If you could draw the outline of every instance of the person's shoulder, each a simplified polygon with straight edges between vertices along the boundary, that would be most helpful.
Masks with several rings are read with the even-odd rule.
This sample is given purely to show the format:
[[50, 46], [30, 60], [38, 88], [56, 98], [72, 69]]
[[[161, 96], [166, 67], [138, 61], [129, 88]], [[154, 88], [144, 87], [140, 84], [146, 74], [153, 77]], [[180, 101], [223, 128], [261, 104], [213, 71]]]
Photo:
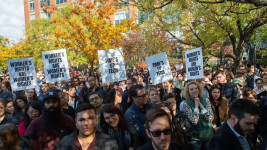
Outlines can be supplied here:
[[144, 145], [138, 148], [137, 150], [154, 150], [153, 145], [152, 147], [152, 142], [149, 142]]
[[97, 139], [99, 139], [104, 141], [115, 140], [109, 135], [105, 134], [102, 132], [98, 130], [97, 133]]
[[70, 134], [65, 136], [61, 139], [61, 143], [67, 143], [65, 144], [73, 142], [74, 140], [76, 130], [75, 132], [74, 130], [74, 132]]

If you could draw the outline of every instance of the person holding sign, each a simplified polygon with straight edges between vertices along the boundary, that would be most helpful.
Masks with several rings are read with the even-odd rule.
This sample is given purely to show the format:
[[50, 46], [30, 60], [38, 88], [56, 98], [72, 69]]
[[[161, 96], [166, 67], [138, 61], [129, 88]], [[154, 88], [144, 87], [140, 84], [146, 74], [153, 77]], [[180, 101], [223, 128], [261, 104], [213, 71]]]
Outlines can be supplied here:
[[213, 114], [209, 100], [203, 98], [203, 87], [198, 83], [194, 81], [190, 81], [192, 82], [187, 83], [185, 87], [183, 92], [183, 96], [185, 100], [183, 104], [183, 109], [185, 114], [193, 125], [194, 126], [194, 130], [193, 134], [189, 138], [189, 147], [193, 150], [207, 150], [208, 146], [208, 142], [212, 137], [214, 133], [212, 122], [213, 118]]

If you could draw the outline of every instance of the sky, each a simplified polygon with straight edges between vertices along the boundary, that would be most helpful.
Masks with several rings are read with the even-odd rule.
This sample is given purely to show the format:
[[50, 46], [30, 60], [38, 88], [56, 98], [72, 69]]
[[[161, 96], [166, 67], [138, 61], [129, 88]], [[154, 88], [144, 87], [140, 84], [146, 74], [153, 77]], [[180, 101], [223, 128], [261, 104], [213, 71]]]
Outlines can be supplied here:
[[24, 12], [24, 4], [23, 0], [0, 0], [0, 35], [4, 37], [8, 38], [12, 41], [18, 41], [19, 38], [24, 38], [25, 29]]

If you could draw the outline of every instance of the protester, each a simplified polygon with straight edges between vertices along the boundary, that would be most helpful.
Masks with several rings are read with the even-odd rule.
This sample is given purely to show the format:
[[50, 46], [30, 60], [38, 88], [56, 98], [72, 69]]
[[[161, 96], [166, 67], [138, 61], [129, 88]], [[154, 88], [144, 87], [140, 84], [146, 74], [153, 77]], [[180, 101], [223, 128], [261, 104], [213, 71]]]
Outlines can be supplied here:
[[239, 99], [230, 106], [229, 113], [229, 118], [219, 129], [215, 134], [215, 136], [211, 139], [209, 147], [209, 150], [246, 150], [253, 149], [251, 143], [247, 137], [246, 139], [246, 135], [252, 130], [254, 130], [254, 126], [256, 123], [258, 119], [259, 111], [260, 113], [258, 106], [257, 106], [252, 102], [248, 100], [243, 99]]
[[60, 100], [60, 106], [64, 114], [65, 113], [67, 115], [68, 115], [72, 118], [73, 118], [74, 121], [75, 117], [75, 112], [74, 108], [68, 105], [69, 99], [68, 94], [61, 91], [58, 93]]
[[155, 105], [161, 101], [160, 97], [159, 92], [156, 88], [157, 87], [149, 87], [148, 90], [149, 101], [154, 105]]
[[212, 127], [213, 114], [209, 100], [202, 97], [203, 95], [203, 87], [198, 83], [194, 81], [190, 81], [192, 82], [187, 83], [185, 87], [183, 92], [183, 96], [185, 99], [183, 106], [183, 110], [185, 114], [193, 125], [194, 125], [194, 132], [192, 136], [190, 137], [189, 142], [189, 147], [193, 150], [207, 150], [208, 146], [208, 142], [209, 140], [213, 135], [213, 125]]
[[0, 100], [0, 125], [2, 125], [8, 123], [15, 123], [13, 124], [18, 125], [19, 123], [19, 121], [14, 117], [6, 114], [6, 102], [4, 100]]
[[40, 102], [38, 101], [33, 101], [29, 103], [26, 106], [24, 116], [24, 120], [19, 124], [18, 129], [20, 135], [24, 135], [25, 132], [29, 125], [31, 121], [39, 117], [42, 113], [42, 106]]
[[76, 107], [83, 102], [83, 100], [79, 98], [76, 94], [77, 93], [76, 90], [77, 92], [76, 88], [78, 88], [73, 84], [72, 84], [68, 86], [68, 97], [69, 95], [68, 101], [69, 99], [68, 105], [74, 108], [74, 109], [78, 108]]
[[122, 103], [122, 94], [119, 90], [115, 89], [110, 89], [108, 93], [106, 95], [106, 101], [105, 99], [106, 104], [109, 104], [110, 103], [114, 105], [121, 110], [122, 110], [121, 101]]
[[133, 126], [131, 126], [125, 121], [121, 112], [117, 107], [112, 104], [106, 104], [103, 108], [102, 112], [101, 113], [101, 126], [102, 132], [111, 136], [116, 139], [118, 145], [120, 150], [130, 150], [137, 149], [140, 145], [138, 134]]
[[96, 129], [96, 126], [98, 122], [98, 118], [96, 112], [96, 110], [93, 105], [86, 103], [79, 105], [76, 110], [76, 116], [75, 120], [77, 129], [72, 133], [71, 134], [66, 136], [58, 143], [57, 150], [72, 150], [81, 149], [88, 150], [86, 149], [105, 150], [117, 150], [119, 149], [117, 144], [115, 140], [108, 135], [104, 134], [100, 131]]
[[2, 85], [3, 80], [4, 79], [0, 78], [0, 99], [12, 100], [11, 101], [13, 100], [13, 95], [10, 91], [6, 90], [3, 90], [1, 85]]
[[265, 91], [264, 87], [263, 86], [263, 80], [260, 78], [259, 78], [255, 80], [256, 86], [253, 90], [257, 93], [255, 94], [259, 94], [264, 91]]
[[145, 113], [153, 107], [152, 104], [148, 103], [148, 96], [146, 92], [145, 87], [139, 84], [137, 85], [132, 85], [129, 91], [129, 96], [131, 100], [132, 101], [133, 101], [132, 105], [128, 108], [124, 115], [125, 119], [129, 124], [134, 126], [136, 129], [140, 138], [141, 144], [142, 144], [146, 143], [147, 137], [146, 139], [145, 129], [145, 125], [144, 127], [145, 121]]
[[132, 86], [137, 84], [137, 80], [135, 78], [131, 77], [132, 78], [128, 78], [126, 82], [127, 88], [126, 86], [126, 91], [123, 92], [122, 96], [122, 100], [123, 112], [127, 112], [125, 111], [131, 106], [132, 102], [132, 101], [129, 97], [129, 90], [131, 87]]
[[221, 89], [219, 85], [215, 84], [216, 85], [212, 85], [210, 91], [210, 96], [209, 98], [210, 102], [214, 117], [213, 121], [212, 122], [214, 126], [215, 124], [215, 131], [217, 131], [217, 130], [221, 125], [222, 124], [228, 119], [228, 112], [229, 108], [227, 99], [221, 95]]
[[146, 135], [152, 140], [138, 149], [139, 150], [175, 150], [173, 149], [181, 150], [186, 149], [182, 146], [184, 145], [179, 145], [178, 143], [172, 142], [172, 138], [173, 132], [171, 120], [169, 116], [164, 110], [157, 108], [153, 109], [151, 109], [151, 110], [147, 112], [146, 117], [146, 121], [145, 121], [147, 129], [145, 131]]
[[14, 124], [10, 123], [6, 123], [8, 124], [0, 125], [0, 149], [3, 150], [32, 150], [33, 144], [33, 142], [29, 139], [26, 138], [19, 135], [17, 128]]
[[26, 94], [28, 102], [33, 101], [38, 101], [38, 97], [36, 92], [35, 89], [27, 89], [26, 92]]
[[50, 88], [49, 87], [47, 83], [45, 82], [43, 82], [41, 86], [41, 89], [39, 95], [39, 101], [43, 102], [44, 95], [48, 93]]
[[31, 122], [26, 131], [24, 135], [27, 136], [31, 137], [34, 141], [35, 145], [34, 144], [35, 149], [44, 149], [55, 150], [58, 143], [64, 136], [69, 134], [73, 132], [75, 128], [75, 124], [72, 118], [67, 115], [65, 115], [62, 111], [60, 107], [60, 100], [58, 94], [54, 92], [48, 92], [48, 93], [44, 95], [43, 104], [44, 102], [43, 109], [43, 114], [39, 117]]
[[95, 107], [96, 111], [96, 113], [98, 117], [97, 129], [100, 129], [100, 117], [103, 107], [103, 100], [98, 92], [92, 92], [88, 97], [88, 99], [89, 103]]

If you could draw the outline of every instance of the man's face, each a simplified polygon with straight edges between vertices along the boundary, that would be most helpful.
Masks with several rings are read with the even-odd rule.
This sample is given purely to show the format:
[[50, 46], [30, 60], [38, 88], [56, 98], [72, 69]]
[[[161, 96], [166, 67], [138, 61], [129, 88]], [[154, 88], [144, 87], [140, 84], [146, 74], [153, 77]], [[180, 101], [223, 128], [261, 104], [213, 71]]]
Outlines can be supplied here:
[[255, 71], [255, 66], [253, 64], [250, 68], [250, 70], [253, 74]]
[[254, 130], [254, 126], [257, 122], [258, 118], [258, 115], [255, 116], [245, 113], [243, 118], [239, 119], [236, 117], [235, 119], [234, 130], [239, 133], [239, 134], [243, 136], [248, 134], [250, 131]]
[[89, 99], [90, 104], [91, 104], [96, 108], [102, 105], [103, 99], [102, 98], [97, 95], [99, 94], [94, 94], [90, 96]]
[[41, 90], [42, 88], [43, 93], [47, 93], [49, 88], [47, 84], [42, 84]]
[[59, 92], [58, 94], [60, 99], [60, 106], [63, 106], [67, 104], [68, 102], [68, 95], [67, 94], [63, 92]]
[[79, 136], [84, 137], [88, 137], [95, 129], [98, 122], [98, 119], [96, 114], [94, 110], [93, 109], [89, 109], [89, 110], [82, 111], [77, 113], [77, 115], [75, 119], [76, 123], [76, 127], [79, 131]]
[[150, 124], [149, 131], [147, 128], [146, 130], [146, 134], [147, 134], [149, 138], [151, 138], [154, 149], [164, 150], [168, 150], [170, 145], [171, 139], [171, 132], [166, 135], [162, 132], [161, 133], [158, 137], [157, 137], [151, 133], [154, 131], [162, 131], [168, 129], [170, 129], [170, 125], [168, 120], [166, 116], [164, 116], [156, 119], [151, 123]]
[[259, 89], [263, 87], [263, 82], [260, 80], [259, 79], [256, 83], [257, 88]]
[[96, 81], [94, 77], [89, 77], [88, 80], [90, 87], [94, 87], [96, 85]]
[[226, 83], [226, 76], [220, 73], [220, 75], [219, 73], [216, 77], [217, 81], [217, 83]]
[[56, 82], [50, 82], [49, 85], [50, 89], [55, 89], [56, 88], [55, 83]]
[[59, 103], [58, 100], [57, 100], [54, 98], [49, 98], [44, 101], [44, 105], [47, 110], [52, 112], [53, 111], [54, 111], [57, 106], [58, 108]]
[[133, 84], [132, 80], [128, 80], [126, 81], [127, 89], [128, 90], [129, 90]]
[[143, 105], [147, 104], [148, 100], [148, 94], [147, 94], [145, 89], [144, 88], [140, 90], [137, 90], [137, 96], [133, 97], [133, 100], [136, 105], [141, 106], [145, 106]]
[[77, 79], [73, 79], [74, 84], [76, 87], [79, 83], [79, 80]]
[[247, 72], [246, 71], [245, 67], [239, 67], [239, 72], [243, 73]]

